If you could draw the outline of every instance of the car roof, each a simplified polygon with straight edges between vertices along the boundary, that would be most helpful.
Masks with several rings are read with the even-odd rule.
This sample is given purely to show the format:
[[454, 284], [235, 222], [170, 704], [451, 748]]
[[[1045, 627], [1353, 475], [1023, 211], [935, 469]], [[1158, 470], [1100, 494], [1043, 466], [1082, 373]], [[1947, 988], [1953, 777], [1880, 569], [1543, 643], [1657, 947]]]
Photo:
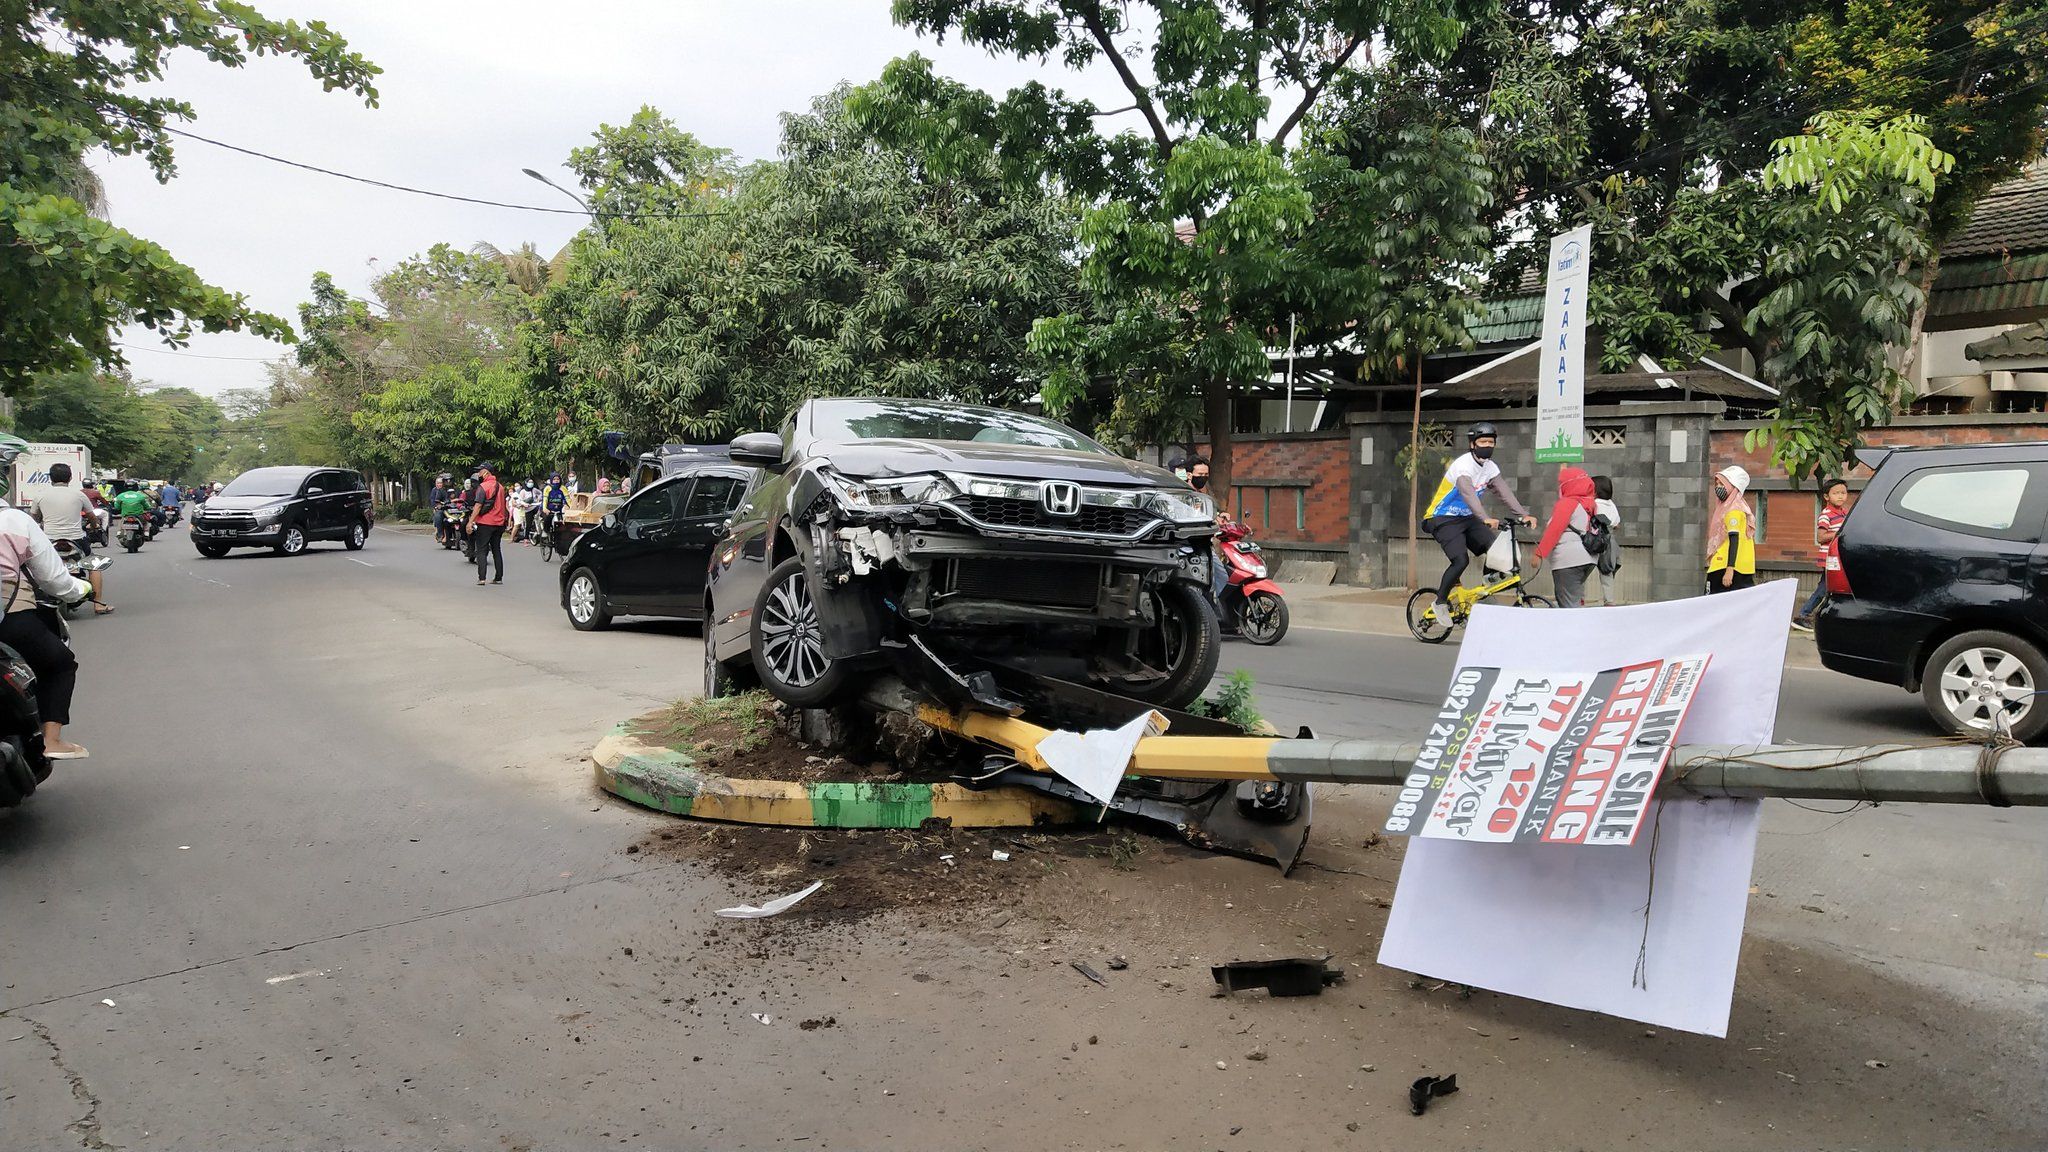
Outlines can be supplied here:
[[2048, 439], [1996, 443], [1912, 445], [1908, 446], [1877, 446], [1856, 450], [1857, 462], [1874, 471], [1896, 457], [1904, 464], [1930, 457], [1978, 458], [1997, 461], [2048, 459]]

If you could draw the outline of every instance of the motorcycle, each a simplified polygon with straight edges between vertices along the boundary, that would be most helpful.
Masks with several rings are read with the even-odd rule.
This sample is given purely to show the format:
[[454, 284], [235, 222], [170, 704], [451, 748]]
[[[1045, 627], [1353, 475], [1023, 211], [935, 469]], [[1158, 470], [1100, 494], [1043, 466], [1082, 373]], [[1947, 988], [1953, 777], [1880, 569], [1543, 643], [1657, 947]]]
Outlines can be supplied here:
[[112, 514], [104, 508], [94, 507], [86, 510], [83, 525], [87, 542], [98, 547], [105, 547], [108, 542], [108, 529]]
[[1233, 520], [1220, 526], [1216, 539], [1219, 561], [1227, 567], [1228, 581], [1219, 598], [1225, 634], [1237, 634], [1253, 644], [1267, 646], [1277, 643], [1286, 633], [1289, 621], [1288, 609], [1279, 586], [1271, 579], [1259, 545], [1249, 538], [1249, 529]]
[[[91, 557], [69, 540], [53, 542], [54, 549], [74, 578], [89, 581], [90, 574], [110, 567], [113, 562], [112, 557]], [[42, 594], [39, 589], [37, 600], [39, 610], [47, 610], [55, 615], [49, 621], [61, 640], [70, 645], [69, 628], [62, 622], [75, 616], [90, 600], [78, 600], [66, 603]]]
[[182, 505], [173, 505], [165, 508], [163, 513], [166, 526], [176, 525], [180, 521]]
[[119, 529], [117, 535], [118, 542], [130, 553], [138, 552], [140, 548], [152, 535], [147, 517], [143, 515], [125, 515], [120, 518]]
[[[42, 723], [36, 699], [36, 675], [30, 666], [14, 648], [0, 643], [0, 808], [14, 807], [24, 801], [50, 776], [53, 764], [44, 754]], [[70, 632], [65, 614], [85, 600], [68, 603], [37, 588], [37, 610], [64, 644], [70, 645]], [[82, 580], [90, 573], [111, 565], [111, 558], [86, 556], [74, 550], [64, 558], [72, 574]]]

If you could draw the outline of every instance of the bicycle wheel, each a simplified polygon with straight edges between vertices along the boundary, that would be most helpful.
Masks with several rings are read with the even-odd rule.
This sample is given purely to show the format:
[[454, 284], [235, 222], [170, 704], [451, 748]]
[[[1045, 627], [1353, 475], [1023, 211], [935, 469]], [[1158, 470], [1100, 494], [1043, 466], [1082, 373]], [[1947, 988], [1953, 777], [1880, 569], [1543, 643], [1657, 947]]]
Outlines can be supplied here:
[[539, 542], [540, 556], [544, 562], [551, 562], [554, 555], [554, 533], [551, 526], [542, 531], [539, 535]]
[[[1446, 607], [1438, 605], [1436, 591], [1432, 588], [1423, 588], [1412, 593], [1406, 604], [1406, 620], [1412, 635], [1422, 642], [1436, 644], [1447, 639], [1454, 625]], [[1433, 617], [1425, 618], [1425, 612], [1434, 607], [1437, 611]]]
[[1518, 596], [1516, 603], [1518, 607], [1555, 608], [1555, 603], [1550, 599], [1536, 594], [1525, 594]]

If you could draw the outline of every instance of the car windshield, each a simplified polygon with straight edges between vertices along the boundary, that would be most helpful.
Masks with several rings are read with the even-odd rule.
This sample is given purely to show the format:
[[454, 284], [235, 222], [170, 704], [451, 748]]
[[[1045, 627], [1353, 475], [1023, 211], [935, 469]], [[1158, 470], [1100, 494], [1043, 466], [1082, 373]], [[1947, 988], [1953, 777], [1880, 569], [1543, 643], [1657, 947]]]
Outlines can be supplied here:
[[302, 469], [288, 468], [260, 468], [243, 473], [227, 484], [220, 495], [234, 497], [287, 497], [296, 495], [306, 474]]
[[1101, 444], [1053, 421], [1022, 413], [982, 407], [890, 399], [839, 399], [813, 402], [810, 431], [819, 438], [834, 441], [873, 439], [903, 439], [1025, 445], [1109, 454]]

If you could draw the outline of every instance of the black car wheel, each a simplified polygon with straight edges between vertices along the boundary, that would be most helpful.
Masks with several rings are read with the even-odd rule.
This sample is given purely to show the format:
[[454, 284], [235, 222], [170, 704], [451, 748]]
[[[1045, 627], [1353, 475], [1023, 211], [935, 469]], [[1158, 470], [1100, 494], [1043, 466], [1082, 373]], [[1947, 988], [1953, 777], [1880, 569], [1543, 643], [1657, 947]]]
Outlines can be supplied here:
[[351, 526], [344, 544], [348, 550], [360, 550], [365, 546], [369, 529], [366, 523], [358, 521]]
[[1956, 635], [1937, 648], [1924, 667], [1922, 696], [1933, 718], [1948, 732], [1972, 736], [1988, 736], [2003, 727], [2016, 741], [2031, 742], [2048, 728], [2048, 707], [2037, 696], [2048, 689], [2048, 661], [2033, 644], [2007, 633], [1981, 629]]
[[828, 659], [824, 651], [821, 627], [802, 561], [794, 556], [775, 566], [757, 596], [749, 628], [752, 664], [771, 696], [800, 707], [821, 707], [840, 697], [847, 683], [845, 664]]
[[286, 526], [276, 549], [279, 554], [287, 556], [295, 556], [304, 552], [308, 542], [304, 529], [296, 524]]
[[211, 543], [198, 543], [194, 545], [201, 556], [212, 559], [222, 558], [228, 553], [229, 549], [226, 545]]
[[582, 568], [572, 574], [567, 589], [567, 611], [573, 626], [581, 631], [595, 631], [607, 628], [612, 620], [607, 600], [597, 576], [589, 568]]
[[1168, 674], [1159, 680], [1121, 686], [1126, 693], [1144, 702], [1170, 708], [1181, 708], [1199, 699], [1213, 677], [1220, 654], [1220, 626], [1205, 590], [1185, 581], [1170, 581], [1157, 594], [1158, 626], [1140, 647], [1147, 662]]

